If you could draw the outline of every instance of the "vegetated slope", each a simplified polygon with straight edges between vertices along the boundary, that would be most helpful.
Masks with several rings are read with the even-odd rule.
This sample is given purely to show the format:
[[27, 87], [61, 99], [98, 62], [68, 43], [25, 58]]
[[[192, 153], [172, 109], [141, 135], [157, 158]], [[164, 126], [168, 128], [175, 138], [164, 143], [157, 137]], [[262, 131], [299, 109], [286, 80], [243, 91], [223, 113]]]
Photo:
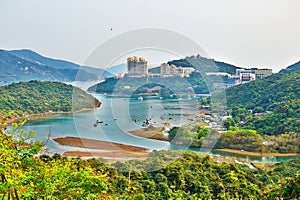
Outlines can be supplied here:
[[82, 67], [76, 64], [66, 61], [53, 59], [41, 56], [35, 52], [28, 50], [16, 50], [12, 51], [0, 50], [0, 85], [5, 84], [16, 82], [35, 80], [58, 81], [65, 81], [63, 82], [78, 80], [82, 81], [91, 80], [98, 80], [102, 76], [107, 75], [111, 76], [113, 75], [100, 69], [93, 68], [89, 67]]
[[[76, 80], [77, 72], [78, 74], [78, 69], [69, 69], [71, 68], [63, 69], [59, 69], [50, 67], [39, 62], [34, 62], [17, 57], [7, 51], [0, 50], [0, 84], [6, 84], [16, 82], [34, 80], [62, 81], [72, 81]], [[81, 70], [81, 74], [82, 74], [81, 78], [84, 80], [97, 80], [98, 78], [94, 74], [88, 73], [85, 71]]]
[[60, 69], [79, 69], [80, 67], [80, 65], [67, 61], [49, 58], [41, 55], [31, 50], [27, 49], [23, 49], [21, 50], [15, 50], [7, 51], [10, 53], [15, 56], [27, 61], [35, 63], [39, 63], [46, 66], [53, 68]]
[[36, 142], [27, 144], [24, 140], [21, 146], [8, 135], [3, 134], [0, 129], [0, 142], [2, 146], [2, 155], [0, 159], [0, 172], [3, 182], [0, 188], [0, 194], [17, 194], [20, 199], [38, 199], [46, 197], [52, 199], [83, 199], [87, 198], [98, 199], [201, 199], [274, 199], [283, 197], [287, 199], [297, 199], [299, 195], [299, 174], [300, 161], [296, 160], [277, 164], [269, 171], [252, 169], [245, 165], [234, 163], [215, 162], [208, 156], [190, 152], [166, 151], [156, 151], [151, 153], [147, 160], [134, 160], [104, 164], [102, 159], [92, 159], [64, 158], [57, 154], [51, 157], [47, 155], [34, 156], [41, 148], [41, 143]]
[[27, 113], [41, 113], [51, 111], [56, 112], [63, 111], [61, 112], [77, 111], [84, 108], [93, 108], [100, 105], [99, 101], [89, 94], [78, 88], [63, 83], [55, 82], [51, 82], [32, 81], [26, 82], [16, 83], [0, 87], [0, 113], [4, 115], [10, 112], [10, 111], [14, 111], [19, 114], [26, 112]]
[[[243, 127], [256, 130], [260, 133], [271, 135], [293, 132], [300, 133], [300, 122], [299, 118], [300, 108], [300, 74], [286, 73], [282, 74], [276, 74], [263, 79], [240, 85], [231, 87], [226, 90], [227, 103], [232, 112], [232, 116], [236, 119], [242, 120], [246, 122]], [[253, 110], [252, 114], [246, 110]], [[272, 111], [266, 115], [265, 111]], [[256, 113], [264, 113], [262, 114], [256, 115]]]
[[92, 92], [103, 93], [128, 94], [146, 93], [146, 89], [152, 88], [157, 85], [163, 86], [164, 90], [159, 92], [160, 95], [177, 94], [191, 94], [208, 93], [207, 87], [200, 73], [193, 73], [187, 78], [183, 78], [175, 76], [173, 77], [147, 77], [133, 78], [125, 76], [125, 77], [121, 79], [109, 78], [104, 82], [102, 82], [89, 88], [88, 91]]
[[[78, 69], [80, 73], [75, 80], [80, 80], [78, 81], [85, 80], [95, 80], [100, 77], [111, 77], [114, 75], [113, 74], [99, 68], [90, 67], [86, 66], [82, 66], [68, 61], [50, 58], [41, 55], [31, 50], [25, 49], [21, 49], [23, 50], [16, 50], [8, 51], [12, 54], [22, 59], [35, 63], [39, 63], [46, 66], [57, 69], [74, 69], [78, 71]], [[86, 73], [87, 74], [90, 74], [91, 77], [87, 77]], [[103, 66], [98, 66], [101, 67]]]
[[300, 74], [274, 74], [274, 75], [267, 77], [263, 79], [254, 81], [240, 85], [234, 86], [227, 89], [226, 90], [227, 104], [229, 107], [238, 106], [243, 107], [247, 109], [252, 109], [259, 106], [264, 108], [264, 110], [273, 110], [276, 105], [283, 102], [296, 99], [300, 99]]
[[258, 116], [254, 115], [254, 116], [248, 118], [244, 127], [250, 129], [254, 129], [258, 131], [260, 133], [271, 135], [275, 135], [285, 133], [292, 133], [290, 132], [300, 133], [300, 99], [295, 99], [297, 100], [291, 100], [282, 102], [273, 106], [272, 111], [271, 113], [262, 116]]
[[293, 64], [289, 66], [285, 69], [280, 70], [279, 74], [280, 73], [298, 73], [299, 75], [300, 71], [300, 61], [298, 62]]

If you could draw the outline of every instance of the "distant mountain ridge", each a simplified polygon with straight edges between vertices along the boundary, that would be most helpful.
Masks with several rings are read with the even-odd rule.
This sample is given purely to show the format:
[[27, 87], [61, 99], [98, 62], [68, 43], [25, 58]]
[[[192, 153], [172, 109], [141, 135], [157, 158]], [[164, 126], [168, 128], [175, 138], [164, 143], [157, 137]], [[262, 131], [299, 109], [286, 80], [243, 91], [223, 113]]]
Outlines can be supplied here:
[[116, 74], [122, 72], [126, 72], [126, 65], [125, 63], [121, 63], [121, 64], [116, 65], [108, 68], [105, 70], [113, 74]]
[[14, 50], [10, 51], [4, 50], [0, 50], [0, 85], [16, 82], [35, 80], [57, 81], [61, 81], [65, 82], [78, 80], [82, 81], [93, 80], [97, 80], [102, 78], [100, 77], [112, 77], [112, 74], [101, 69], [83, 66], [67, 61], [61, 60], [45, 57], [35, 52], [30, 50], [25, 49], [23, 50]]
[[10, 53], [20, 58], [28, 61], [31, 62], [39, 64], [46, 65], [46, 66], [58, 69], [78, 69], [82, 66], [79, 65], [68, 61], [50, 58], [43, 56], [31, 50], [25, 49], [21, 49], [23, 50], [15, 50], [7, 51]]

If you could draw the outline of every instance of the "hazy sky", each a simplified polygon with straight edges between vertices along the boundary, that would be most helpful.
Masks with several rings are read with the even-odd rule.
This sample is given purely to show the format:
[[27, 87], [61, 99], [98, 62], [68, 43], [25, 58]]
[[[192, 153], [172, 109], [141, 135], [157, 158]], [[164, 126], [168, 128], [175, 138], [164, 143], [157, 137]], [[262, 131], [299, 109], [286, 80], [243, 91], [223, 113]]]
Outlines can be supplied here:
[[[180, 0], [96, 0], [0, 0], [0, 49], [15, 49], [28, 48], [50, 57], [65, 59], [82, 64], [92, 51], [102, 43], [119, 34], [130, 30], [148, 27], [154, 27], [176, 31], [190, 38], [199, 44], [211, 58], [244, 67], [271, 67], [276, 71], [300, 60], [300, 0], [294, 0]], [[164, 62], [157, 59], [155, 62]]]

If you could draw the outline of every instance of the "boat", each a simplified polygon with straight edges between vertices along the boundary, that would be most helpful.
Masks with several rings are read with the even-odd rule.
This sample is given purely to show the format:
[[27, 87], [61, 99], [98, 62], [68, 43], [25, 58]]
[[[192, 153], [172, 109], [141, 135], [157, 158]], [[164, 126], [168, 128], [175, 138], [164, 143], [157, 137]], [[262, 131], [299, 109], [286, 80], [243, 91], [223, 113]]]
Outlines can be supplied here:
[[143, 100], [143, 98], [144, 97], [140, 96], [139, 95], [138, 100]]
[[96, 124], [101, 123], [103, 123], [103, 121], [98, 119], [96, 120]]

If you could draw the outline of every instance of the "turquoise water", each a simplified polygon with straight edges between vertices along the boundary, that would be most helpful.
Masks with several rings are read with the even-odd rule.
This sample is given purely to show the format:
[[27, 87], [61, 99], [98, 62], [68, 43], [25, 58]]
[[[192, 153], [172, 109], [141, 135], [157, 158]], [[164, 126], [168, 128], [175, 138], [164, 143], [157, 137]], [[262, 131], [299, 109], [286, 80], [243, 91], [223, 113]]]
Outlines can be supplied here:
[[[187, 148], [174, 145], [169, 145], [171, 143], [138, 137], [131, 135], [127, 132], [141, 127], [146, 118], [155, 126], [161, 126], [165, 122], [169, 122], [174, 126], [179, 126], [197, 118], [185, 115], [186, 114], [195, 113], [199, 112], [198, 103], [197, 99], [185, 98], [187, 99], [159, 99], [158, 97], [150, 98], [144, 98], [144, 100], [132, 99], [125, 97], [95, 95], [102, 103], [100, 108], [96, 110], [72, 114], [59, 114], [48, 116], [35, 118], [25, 124], [24, 129], [30, 129], [36, 131], [38, 140], [42, 141], [46, 141], [51, 131], [50, 139], [47, 146], [51, 153], [62, 153], [68, 150], [80, 150], [80, 148], [66, 147], [58, 144], [52, 140], [52, 138], [70, 136], [101, 140], [143, 147], [151, 150], [174, 149], [187, 149], [195, 151], [200, 151], [200, 149]], [[293, 159], [293, 157], [276, 158], [274, 157], [262, 158], [248, 157], [212, 151], [208, 153], [224, 156], [243, 158], [252, 161], [262, 161], [266, 162], [271, 161], [281, 161]], [[98, 124], [95, 128], [94, 125], [97, 119], [103, 120], [103, 123]]]
[[[50, 130], [51, 132], [51, 138], [70, 136], [94, 139], [121, 143], [143, 147], [153, 150], [170, 149], [170, 144], [167, 142], [152, 140], [134, 136], [127, 133], [128, 131], [137, 129], [141, 127], [146, 118], [155, 126], [162, 126], [163, 123], [167, 121], [175, 126], [179, 126], [187, 122], [191, 117], [182, 115], [184, 114], [197, 112], [197, 100], [181, 99], [169, 99], [149, 98], [145, 98], [144, 100], [132, 99], [125, 97], [121, 97], [97, 95], [96, 96], [102, 103], [100, 108], [92, 111], [70, 114], [59, 114], [33, 119], [24, 126], [25, 129], [30, 129], [37, 132], [37, 140], [46, 141]], [[50, 140], [47, 145], [51, 152], [62, 152], [66, 150], [66, 147], [63, 147]], [[103, 120], [103, 123], [99, 124], [95, 128], [94, 125], [97, 119]]]

